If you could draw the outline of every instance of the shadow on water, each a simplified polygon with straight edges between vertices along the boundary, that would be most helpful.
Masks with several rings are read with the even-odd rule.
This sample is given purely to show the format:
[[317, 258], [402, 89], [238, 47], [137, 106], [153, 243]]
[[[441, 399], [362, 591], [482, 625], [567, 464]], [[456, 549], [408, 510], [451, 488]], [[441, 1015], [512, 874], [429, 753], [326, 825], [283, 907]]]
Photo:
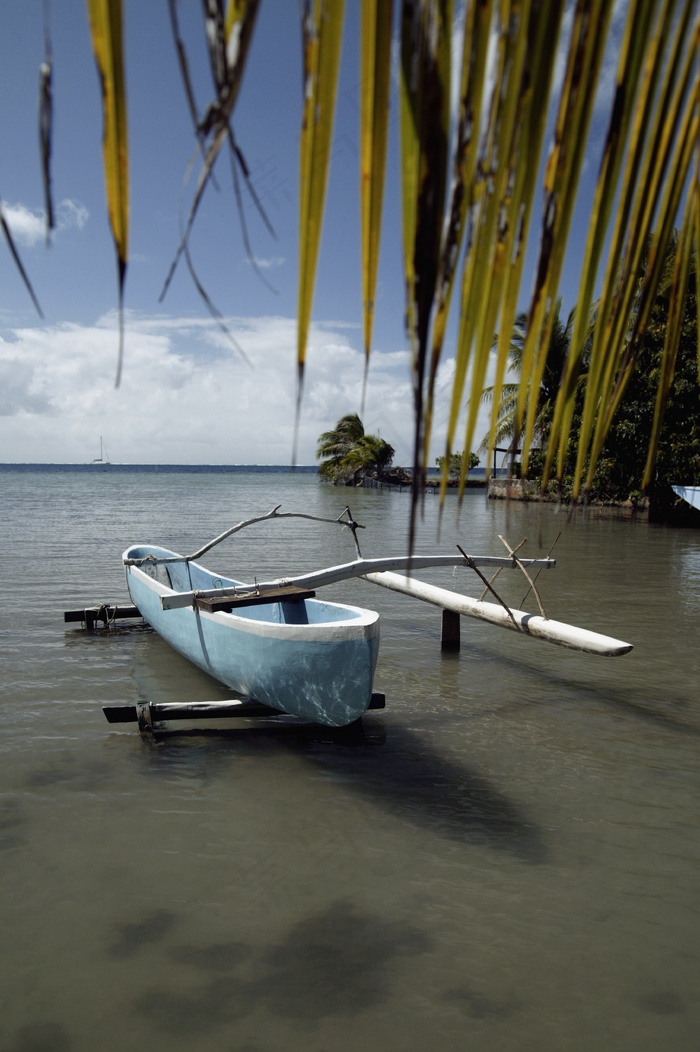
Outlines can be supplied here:
[[[281, 930], [272, 939], [240, 938], [228, 941], [186, 941], [179, 937], [183, 917], [170, 910], [158, 909], [136, 915], [129, 922], [117, 921], [107, 928], [107, 955], [113, 960], [126, 960], [131, 968], [149, 962], [148, 976], [131, 997], [130, 1010], [132, 1016], [145, 1018], [153, 1029], [176, 1038], [198, 1039], [256, 1015], [275, 1017], [302, 1029], [314, 1029], [322, 1018], [352, 1017], [382, 1005], [391, 994], [397, 971], [410, 959], [432, 952], [433, 940], [417, 923], [387, 917], [382, 909], [363, 908], [340, 897], [321, 909], [313, 910]], [[44, 1020], [22, 1028], [8, 1052], [67, 1052], [74, 1044], [60, 1024]], [[153, 974], [153, 955], [161, 964]], [[167, 975], [167, 981], [157, 979], [159, 971]], [[483, 1014], [482, 997], [476, 1004]]]
[[[534, 668], [528, 663], [500, 652], [497, 658], [500, 665], [510, 670], [517, 679], [522, 682], [529, 678], [539, 685], [552, 685], [591, 703], [625, 713], [643, 722], [652, 724], [670, 731], [692, 736], [700, 736], [700, 727], [681, 718], [658, 706], [669, 703], [668, 699], [652, 699], [648, 702], [631, 698], [628, 689], [605, 685], [591, 685], [581, 677], [568, 676], [538, 667]], [[672, 703], [675, 708], [693, 712], [696, 705], [696, 696], [681, 697], [674, 692]], [[471, 647], [472, 652], [488, 659], [494, 658], [492, 649]], [[448, 655], [446, 660], [453, 660], [456, 655]]]
[[61, 1023], [56, 1021], [42, 1021], [31, 1023], [21, 1027], [17, 1035], [15, 1043], [11, 1046], [5, 1046], [7, 1052], [68, 1052], [75, 1047], [72, 1039]]
[[339, 899], [320, 910], [310, 912], [269, 942], [241, 941], [195, 944], [170, 941], [161, 947], [170, 967], [177, 968], [180, 982], [161, 987], [147, 985], [134, 1001], [134, 1011], [147, 1017], [158, 1030], [175, 1035], [209, 1032], [260, 1011], [303, 1026], [314, 1026], [320, 1018], [331, 1016], [352, 1016], [385, 1002], [396, 967], [407, 958], [429, 952], [432, 939], [415, 924], [386, 918], [380, 911], [361, 909], [349, 900]]
[[398, 820], [429, 828], [431, 833], [466, 845], [486, 847], [506, 852], [523, 861], [538, 864], [546, 858], [546, 847], [539, 829], [516, 804], [475, 771], [453, 761], [424, 738], [401, 726], [385, 727], [383, 721], [369, 716], [347, 728], [335, 729], [300, 723], [286, 717], [229, 729], [169, 729], [157, 737], [155, 746], [147, 751], [147, 770], [155, 776], [168, 771], [173, 763], [199, 772], [206, 767], [208, 776], [249, 756], [264, 762], [274, 754], [289, 752], [304, 759], [330, 783], [374, 805]]
[[[142, 753], [148, 775], [211, 778], [222, 768], [228, 769], [239, 759], [250, 756], [264, 764], [270, 753], [280, 755], [287, 752], [304, 759], [331, 782], [406, 822], [429, 828], [432, 833], [466, 844], [490, 847], [531, 863], [543, 862], [547, 851], [540, 831], [519, 806], [480, 775], [432, 746], [426, 734], [419, 736], [395, 722], [387, 728], [382, 720], [368, 714], [349, 728], [332, 729], [282, 716], [254, 723], [245, 721], [224, 729], [206, 725], [183, 729], [169, 723], [166, 733], [157, 737], [157, 746]], [[154, 633], [132, 651], [134, 681], [139, 696], [154, 704], [183, 694], [192, 700], [231, 697], [231, 692], [175, 653]]]
[[[132, 1014], [146, 1018], [154, 1029], [173, 1036], [211, 1035], [232, 1024], [274, 1017], [299, 1030], [314, 1031], [322, 1019], [350, 1019], [384, 1005], [393, 994], [398, 974], [411, 961], [430, 955], [435, 948], [434, 938], [417, 921], [388, 917], [384, 909], [363, 907], [341, 896], [319, 909], [313, 909], [276, 933], [272, 939], [239, 938], [228, 941], [192, 942], [178, 938], [178, 920], [158, 910], [136, 918], [135, 923], [156, 934], [153, 941], [132, 946], [135, 965], [141, 950], [160, 955], [161, 968], [150, 975], [132, 1001]], [[481, 991], [479, 982], [462, 982], [434, 993], [437, 1001], [477, 1020], [499, 1021], [518, 1012], [522, 1007], [517, 998], [501, 999]], [[117, 924], [117, 946], [123, 946], [124, 924]], [[169, 980], [158, 985], [157, 971], [166, 972]], [[252, 1051], [264, 1047], [247, 1043], [238, 1047]]]

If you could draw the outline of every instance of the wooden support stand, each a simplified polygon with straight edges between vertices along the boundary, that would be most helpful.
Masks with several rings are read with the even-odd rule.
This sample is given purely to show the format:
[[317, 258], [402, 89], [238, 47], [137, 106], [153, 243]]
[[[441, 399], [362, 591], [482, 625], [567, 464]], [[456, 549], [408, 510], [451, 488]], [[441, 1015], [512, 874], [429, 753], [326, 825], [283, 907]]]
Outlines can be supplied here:
[[441, 649], [445, 651], [449, 651], [456, 652], [460, 650], [460, 615], [452, 610], [442, 609], [442, 616]]
[[108, 627], [115, 620], [129, 618], [142, 618], [139, 610], [134, 606], [115, 606], [103, 604], [98, 606], [88, 607], [81, 610], [64, 611], [64, 622], [78, 622], [83, 623], [88, 631], [94, 631], [99, 621], [104, 627]]
[[[255, 719], [285, 716], [285, 714], [248, 698], [235, 700], [208, 702], [174, 703], [149, 703], [141, 700], [134, 705], [122, 706], [104, 706], [103, 711], [108, 722], [113, 723], [137, 722], [141, 735], [151, 735], [156, 731], [164, 729], [160, 725], [163, 721], [231, 718], [233, 717]], [[385, 694], [378, 692], [373, 692], [368, 710], [384, 709], [385, 705]]]

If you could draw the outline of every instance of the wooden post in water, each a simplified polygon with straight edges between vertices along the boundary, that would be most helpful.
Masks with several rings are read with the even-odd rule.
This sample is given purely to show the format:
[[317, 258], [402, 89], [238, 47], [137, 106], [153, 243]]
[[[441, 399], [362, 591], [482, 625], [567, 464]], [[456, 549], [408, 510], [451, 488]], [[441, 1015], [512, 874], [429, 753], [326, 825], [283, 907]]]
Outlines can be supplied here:
[[460, 650], [460, 616], [457, 612], [443, 608], [442, 613], [441, 648], [444, 651], [449, 651], [456, 652]]

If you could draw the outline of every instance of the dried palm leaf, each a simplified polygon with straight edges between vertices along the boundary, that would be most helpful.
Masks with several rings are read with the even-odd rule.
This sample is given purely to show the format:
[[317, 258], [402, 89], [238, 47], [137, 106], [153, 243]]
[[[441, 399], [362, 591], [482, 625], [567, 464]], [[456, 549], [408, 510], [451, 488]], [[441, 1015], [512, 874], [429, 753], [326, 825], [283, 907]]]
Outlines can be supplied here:
[[15, 264], [35, 307], [38, 314], [43, 318], [43, 313], [36, 295], [21, 260], [21, 258], [15, 244], [2, 207], [2, 202], [0, 199], [0, 227], [4, 235]]
[[415, 422], [414, 445], [414, 479], [418, 487], [424, 475], [423, 435], [425, 420], [423, 386], [430, 345], [430, 326], [441, 260], [441, 239], [445, 205], [450, 133], [450, 76], [453, 5], [451, 0], [438, 0], [434, 3], [406, 0], [402, 7], [400, 104], [404, 263], [406, 290], [406, 322], [411, 354]]
[[[249, 183], [247, 168], [234, 138], [230, 123], [242, 81], [251, 43], [257, 15], [259, 0], [228, 0], [225, 11], [220, 0], [203, 0], [205, 28], [209, 59], [215, 86], [215, 96], [202, 118], [198, 118], [185, 50], [179, 30], [175, 0], [170, 0], [171, 23], [187, 98], [199, 145], [203, 158], [193, 198], [178, 248], [165, 280], [159, 299], [164, 299], [188, 241], [204, 193], [213, 176], [214, 166], [224, 143], [228, 142], [236, 161], [240, 163], [245, 179]], [[204, 296], [204, 301], [210, 310], [210, 297]], [[244, 225], [243, 212], [239, 207], [239, 216]], [[259, 208], [259, 201], [254, 194], [254, 202]], [[259, 209], [266, 223], [267, 219], [263, 211]]]
[[45, 40], [44, 59], [40, 68], [39, 111], [39, 134], [45, 209], [46, 239], [48, 245], [51, 232], [55, 226], [52, 189], [51, 166], [51, 157], [53, 118], [53, 104], [52, 81], [53, 69], [52, 52], [48, 18], [48, 10], [45, 6], [45, 23], [44, 36]]

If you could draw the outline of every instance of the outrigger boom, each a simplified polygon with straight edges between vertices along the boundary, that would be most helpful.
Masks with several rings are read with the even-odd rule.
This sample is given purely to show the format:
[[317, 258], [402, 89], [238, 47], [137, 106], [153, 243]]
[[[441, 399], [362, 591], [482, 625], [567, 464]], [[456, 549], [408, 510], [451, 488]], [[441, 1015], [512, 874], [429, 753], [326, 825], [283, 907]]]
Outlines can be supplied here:
[[413, 570], [449, 566], [483, 567], [490, 569], [528, 567], [543, 569], [555, 568], [556, 561], [550, 558], [540, 559], [521, 559], [514, 557], [482, 556], [472, 556], [456, 554], [399, 556], [370, 559], [361, 559], [290, 578], [280, 578], [269, 581], [238, 585], [234, 588], [213, 589], [184, 592], [163, 596], [161, 600], [161, 609], [166, 610], [195, 606], [197, 600], [230, 597], [239, 599], [251, 595], [256, 597], [275, 592], [282, 588], [313, 589], [356, 577], [396, 570]]

